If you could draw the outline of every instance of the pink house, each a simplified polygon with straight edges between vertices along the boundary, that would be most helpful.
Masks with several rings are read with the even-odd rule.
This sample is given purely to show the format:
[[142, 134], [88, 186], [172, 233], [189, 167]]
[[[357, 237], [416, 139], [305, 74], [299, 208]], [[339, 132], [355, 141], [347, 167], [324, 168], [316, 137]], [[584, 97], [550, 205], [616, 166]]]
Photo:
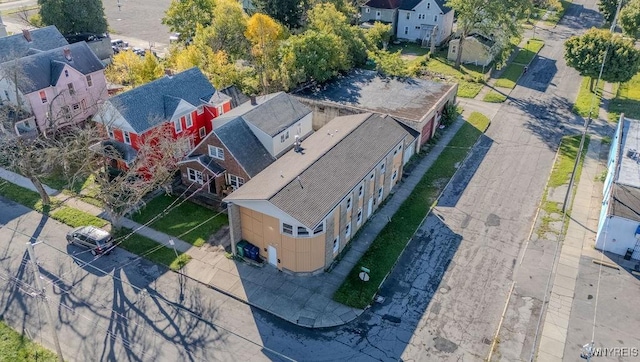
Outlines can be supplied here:
[[7, 76], [0, 80], [0, 98], [4, 97], [7, 102], [31, 113], [32, 117], [17, 121], [14, 128], [19, 135], [37, 129], [43, 133], [58, 128], [83, 122], [97, 112], [98, 104], [107, 99], [107, 89], [103, 65], [84, 41], [44, 51], [30, 50], [29, 55], [0, 64], [0, 68]]

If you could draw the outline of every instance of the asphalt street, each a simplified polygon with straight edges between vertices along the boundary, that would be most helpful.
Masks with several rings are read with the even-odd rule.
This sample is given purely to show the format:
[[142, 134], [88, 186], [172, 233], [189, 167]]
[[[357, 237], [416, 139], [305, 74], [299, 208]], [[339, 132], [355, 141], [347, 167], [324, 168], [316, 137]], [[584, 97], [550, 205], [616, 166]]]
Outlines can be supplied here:
[[[327, 330], [310, 330], [293, 326], [200, 285], [160, 269], [120, 249], [95, 263], [103, 272], [74, 261], [70, 255], [81, 250], [65, 245], [67, 227], [18, 205], [0, 200], [0, 223], [8, 225], [0, 229], [0, 270], [5, 281], [0, 284], [0, 315], [18, 330], [27, 330], [51, 349], [51, 341], [43, 320], [42, 303], [31, 296], [31, 271], [23, 263], [28, 237], [10, 230], [14, 229], [47, 241], [35, 247], [58, 323], [67, 359], [81, 360], [281, 360], [286, 358], [314, 361], [425, 360], [484, 360], [487, 356], [513, 281], [518, 274], [518, 260], [523, 250], [561, 135], [575, 132], [581, 122], [569, 112], [581, 79], [562, 62], [562, 41], [596, 19], [591, 12], [593, 1], [583, 10], [584, 2], [576, 1], [560, 25], [544, 34], [546, 46], [506, 103], [501, 106], [488, 131], [481, 139], [443, 194], [433, 214], [428, 216], [380, 292], [385, 301], [372, 307], [357, 320], [343, 327]], [[527, 355], [526, 344], [535, 328], [536, 299], [521, 289], [512, 300], [519, 301], [515, 322], [500, 333], [513, 355], [501, 354], [503, 360], [515, 360]], [[541, 268], [551, 261], [548, 257], [539, 259]], [[89, 261], [90, 253], [79, 254], [80, 260]]]

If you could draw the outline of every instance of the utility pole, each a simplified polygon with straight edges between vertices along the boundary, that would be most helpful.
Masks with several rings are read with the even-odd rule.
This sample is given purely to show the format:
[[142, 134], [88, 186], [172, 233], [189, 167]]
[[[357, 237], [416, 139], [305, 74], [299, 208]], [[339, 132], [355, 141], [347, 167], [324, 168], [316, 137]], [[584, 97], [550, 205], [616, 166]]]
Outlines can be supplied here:
[[51, 327], [59, 362], [64, 362], [63, 356], [54, 321], [46, 293], [46, 289], [42, 285], [40, 277], [39, 268], [36, 261], [34, 248], [32, 242], [27, 242], [27, 248], [30, 260], [33, 266], [36, 288], [40, 291], [40, 295], [44, 300], [45, 310], [48, 321]]

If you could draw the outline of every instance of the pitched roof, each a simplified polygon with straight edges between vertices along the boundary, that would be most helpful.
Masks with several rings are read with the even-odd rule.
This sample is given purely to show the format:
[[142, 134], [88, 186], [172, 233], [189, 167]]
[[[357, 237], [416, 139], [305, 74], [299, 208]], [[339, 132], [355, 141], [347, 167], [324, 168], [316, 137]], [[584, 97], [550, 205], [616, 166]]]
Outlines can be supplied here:
[[303, 152], [290, 151], [225, 199], [225, 201], [244, 200], [267, 200], [309, 228], [314, 228], [345, 196], [352, 189], [377, 165], [391, 149], [409, 135], [393, 117], [376, 114], [364, 113], [336, 118], [322, 128], [328, 132], [316, 132], [303, 142]]
[[202, 155], [191, 155], [186, 157], [178, 163], [181, 164], [191, 162], [197, 162], [202, 166], [206, 168], [216, 175], [219, 175], [225, 171], [225, 168], [215, 162], [210, 156], [204, 154]]
[[295, 94], [302, 97], [324, 102], [339, 104], [343, 106], [352, 107], [365, 112], [373, 112], [387, 114], [395, 118], [416, 122], [420, 122], [430, 110], [455, 85], [416, 78], [401, 79], [391, 78], [383, 78], [374, 71], [357, 69], [336, 80], [314, 88], [309, 88]]
[[[402, 2], [400, 6], [400, 9], [405, 10], [412, 10], [424, 0], [402, 0]], [[450, 7], [446, 6], [446, 1], [448, 0], [433, 0], [440, 9], [445, 14], [452, 10]]]
[[252, 124], [266, 134], [272, 137], [294, 124], [305, 116], [312, 112], [311, 110], [299, 101], [283, 91], [262, 96], [256, 97], [256, 105], [251, 104], [251, 100], [246, 102], [228, 112], [223, 116], [218, 118], [218, 123], [222, 123], [229, 119], [239, 117], [243, 118], [246, 122]]
[[195, 67], [170, 77], [166, 76], [113, 97], [109, 101], [113, 104], [135, 132], [140, 134], [156, 126], [159, 121], [165, 121], [172, 116], [181, 100], [185, 101], [195, 107], [207, 102], [215, 92], [215, 89], [199, 69]]
[[635, 221], [640, 221], [640, 189], [630, 186], [614, 183], [611, 190], [610, 214]]
[[29, 54], [29, 49], [36, 49], [41, 51], [45, 51], [68, 45], [67, 41], [55, 26], [48, 26], [43, 28], [28, 30], [32, 38], [31, 42], [27, 41], [22, 32], [10, 36], [0, 37], [0, 49], [3, 49], [0, 53], [0, 63], [20, 58]]
[[386, 9], [397, 9], [400, 5], [402, 1], [403, 0], [369, 0], [363, 5], [365, 6], [373, 8]]
[[[19, 81], [18, 86], [21, 91], [26, 94], [49, 87], [56, 84], [65, 65], [67, 65], [86, 75], [105, 68], [104, 66], [84, 41], [76, 43], [46, 51], [38, 52], [32, 55], [26, 56], [16, 60], [0, 64], [0, 67], [10, 67], [17, 64], [24, 78], [24, 81]], [[64, 55], [64, 49], [70, 49], [71, 55], [71, 60], [67, 60]]]
[[231, 98], [231, 102], [232, 108], [238, 107], [240, 105], [250, 100], [250, 98], [244, 94], [234, 85], [233, 85], [220, 90], [220, 92], [230, 97]]
[[215, 128], [213, 132], [229, 151], [240, 165], [241, 165], [250, 177], [252, 178], [276, 160], [264, 147], [244, 121], [239, 117], [219, 127]]

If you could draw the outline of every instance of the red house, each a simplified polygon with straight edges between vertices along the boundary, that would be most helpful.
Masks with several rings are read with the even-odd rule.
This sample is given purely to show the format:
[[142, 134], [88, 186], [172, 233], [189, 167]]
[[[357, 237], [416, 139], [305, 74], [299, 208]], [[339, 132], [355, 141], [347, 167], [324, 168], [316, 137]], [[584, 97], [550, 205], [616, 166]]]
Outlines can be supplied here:
[[104, 127], [109, 139], [102, 144], [113, 146], [123, 157], [111, 165], [117, 168], [126, 168], [135, 158], [140, 144], [146, 137], [159, 128], [163, 128], [175, 138], [189, 137], [192, 149], [212, 131], [213, 119], [231, 110], [231, 98], [217, 91], [198, 68], [192, 68], [181, 73], [161, 78], [111, 98], [104, 103], [100, 111], [93, 119]]

